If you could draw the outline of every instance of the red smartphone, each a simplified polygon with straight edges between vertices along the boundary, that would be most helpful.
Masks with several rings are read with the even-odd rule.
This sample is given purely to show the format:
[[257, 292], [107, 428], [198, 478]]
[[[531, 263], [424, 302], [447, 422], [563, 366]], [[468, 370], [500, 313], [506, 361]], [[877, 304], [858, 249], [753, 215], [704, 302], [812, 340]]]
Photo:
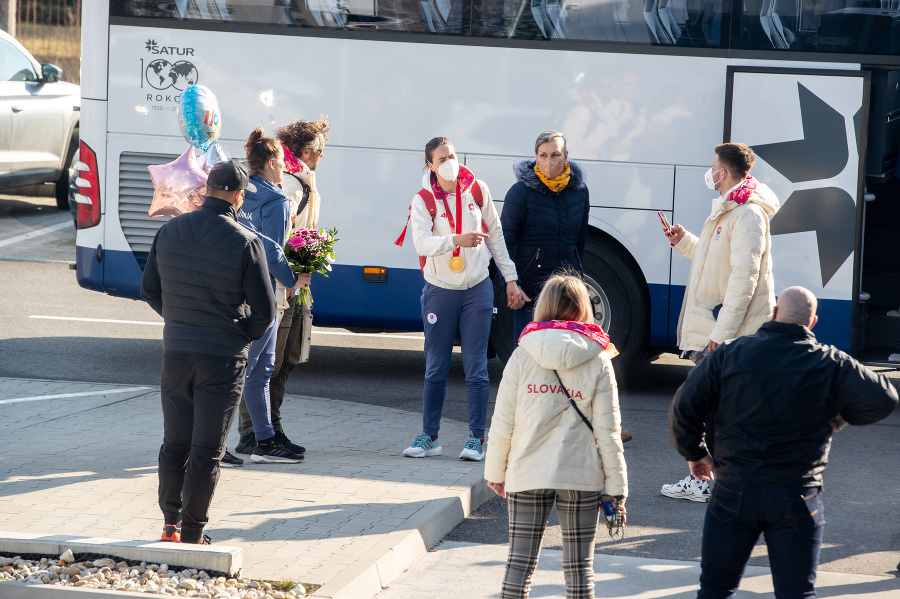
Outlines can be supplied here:
[[667, 232], [670, 236], [672, 233], [672, 227], [666, 218], [662, 211], [658, 211], [658, 215], [662, 224], [666, 229]]

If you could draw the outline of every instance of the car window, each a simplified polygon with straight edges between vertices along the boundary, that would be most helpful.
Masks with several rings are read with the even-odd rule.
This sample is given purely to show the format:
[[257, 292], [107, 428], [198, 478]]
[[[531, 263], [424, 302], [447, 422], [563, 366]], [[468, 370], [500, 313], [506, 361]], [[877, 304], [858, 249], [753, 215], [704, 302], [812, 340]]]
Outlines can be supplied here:
[[0, 81], [37, 81], [38, 77], [33, 67], [33, 63], [16, 47], [4, 40], [0, 39]]

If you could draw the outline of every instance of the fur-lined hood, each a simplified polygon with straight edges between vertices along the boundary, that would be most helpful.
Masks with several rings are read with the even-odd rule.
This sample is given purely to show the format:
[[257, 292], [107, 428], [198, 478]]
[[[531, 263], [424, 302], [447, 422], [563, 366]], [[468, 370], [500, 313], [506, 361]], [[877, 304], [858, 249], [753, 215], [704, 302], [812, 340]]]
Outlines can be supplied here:
[[[517, 180], [523, 183], [530, 188], [537, 191], [551, 193], [547, 187], [541, 182], [534, 170], [536, 160], [532, 159], [525, 159], [514, 164], [514, 172]], [[585, 179], [583, 169], [575, 161], [569, 160], [570, 170], [570, 181], [566, 188], [579, 189], [585, 187]]]

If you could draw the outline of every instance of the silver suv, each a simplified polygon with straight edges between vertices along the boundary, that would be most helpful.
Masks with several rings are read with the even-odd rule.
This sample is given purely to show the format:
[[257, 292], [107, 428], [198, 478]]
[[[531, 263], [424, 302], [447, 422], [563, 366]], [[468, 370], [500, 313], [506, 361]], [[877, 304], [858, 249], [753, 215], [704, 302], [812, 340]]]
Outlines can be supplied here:
[[52, 182], [56, 184], [56, 201], [60, 209], [69, 209], [69, 169], [72, 165], [78, 145], [80, 106], [80, 86], [59, 80], [63, 71], [55, 65], [38, 63], [26, 49], [7, 33], [0, 31], [0, 189]]

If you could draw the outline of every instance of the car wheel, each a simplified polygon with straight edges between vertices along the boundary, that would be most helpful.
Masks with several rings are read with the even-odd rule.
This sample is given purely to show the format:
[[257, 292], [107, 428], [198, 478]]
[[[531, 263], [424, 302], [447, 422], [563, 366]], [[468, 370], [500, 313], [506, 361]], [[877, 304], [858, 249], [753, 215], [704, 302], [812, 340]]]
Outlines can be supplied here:
[[[585, 271], [584, 277], [594, 309], [594, 321], [608, 333], [619, 354], [612, 362], [621, 376], [647, 356], [649, 337], [649, 314], [646, 285], [629, 260], [625, 257], [620, 249], [611, 243], [592, 237], [586, 245], [584, 260]], [[491, 336], [491, 345], [497, 355], [504, 363], [508, 360], [516, 346], [513, 338], [513, 311], [506, 306], [506, 293], [502, 278], [495, 278], [495, 305], [497, 312], [492, 323]]]
[[63, 171], [55, 185], [55, 194], [57, 207], [62, 210], [71, 209], [70, 204], [70, 177], [73, 173], [75, 164], [77, 160], [76, 155], [79, 145], [78, 130], [70, 141], [67, 151]]

